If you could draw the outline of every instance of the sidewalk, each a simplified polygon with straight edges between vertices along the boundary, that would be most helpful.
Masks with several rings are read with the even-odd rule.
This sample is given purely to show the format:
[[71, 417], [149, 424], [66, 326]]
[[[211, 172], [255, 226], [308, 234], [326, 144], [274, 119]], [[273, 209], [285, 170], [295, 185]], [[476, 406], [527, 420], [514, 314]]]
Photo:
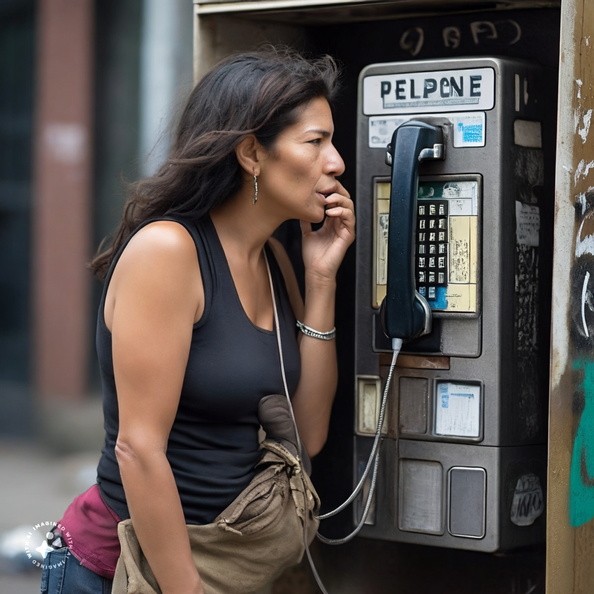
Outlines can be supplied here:
[[41, 571], [39, 565], [44, 558], [35, 549], [43, 543], [47, 525], [59, 520], [72, 498], [88, 488], [95, 480], [95, 469], [99, 455], [86, 453], [57, 455], [40, 445], [30, 441], [5, 441], [0, 438], [0, 594], [38, 594]]

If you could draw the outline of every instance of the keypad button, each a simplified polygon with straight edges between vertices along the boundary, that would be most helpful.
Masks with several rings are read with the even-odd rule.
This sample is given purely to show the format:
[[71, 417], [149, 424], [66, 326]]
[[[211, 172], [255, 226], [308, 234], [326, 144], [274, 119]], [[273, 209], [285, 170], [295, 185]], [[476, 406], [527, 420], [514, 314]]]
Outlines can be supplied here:
[[438, 288], [447, 286], [448, 221], [448, 201], [443, 199], [421, 199], [417, 206], [418, 220], [417, 218], [416, 251], [417, 255], [416, 266], [417, 290], [429, 300], [437, 300]]

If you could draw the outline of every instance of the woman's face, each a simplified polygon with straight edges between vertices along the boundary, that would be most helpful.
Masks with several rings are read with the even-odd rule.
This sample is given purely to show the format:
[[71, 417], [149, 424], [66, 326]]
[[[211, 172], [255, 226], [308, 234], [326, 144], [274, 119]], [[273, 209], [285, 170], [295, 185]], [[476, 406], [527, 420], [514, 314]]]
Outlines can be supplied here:
[[334, 128], [330, 106], [325, 98], [317, 98], [304, 105], [301, 109], [296, 123], [286, 128], [277, 138], [273, 146], [261, 162], [261, 168], [258, 180], [259, 198], [258, 202], [265, 208], [277, 209], [279, 215], [286, 219], [298, 219], [313, 223], [323, 221], [325, 206], [325, 196], [337, 190], [337, 182], [335, 178], [344, 172], [344, 162], [332, 143]]

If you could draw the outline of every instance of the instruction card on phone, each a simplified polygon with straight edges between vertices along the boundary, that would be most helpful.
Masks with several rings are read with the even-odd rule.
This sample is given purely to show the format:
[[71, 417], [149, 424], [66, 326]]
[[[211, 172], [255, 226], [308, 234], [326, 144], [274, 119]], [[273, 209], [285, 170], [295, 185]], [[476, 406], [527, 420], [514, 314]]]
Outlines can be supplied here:
[[437, 383], [436, 405], [435, 434], [440, 435], [475, 438], [480, 436], [481, 400], [481, 390], [480, 385], [472, 384], [463, 384], [447, 382], [441, 382]]
[[[454, 148], [482, 147], [486, 145], [486, 121], [484, 112], [448, 114], [447, 116], [451, 124], [452, 144]], [[395, 129], [404, 123], [416, 117], [414, 116], [384, 116], [380, 117], [370, 117], [368, 125], [368, 147], [385, 149], [390, 142]], [[424, 114], [417, 116], [422, 118], [433, 117], [439, 117], [439, 114]]]

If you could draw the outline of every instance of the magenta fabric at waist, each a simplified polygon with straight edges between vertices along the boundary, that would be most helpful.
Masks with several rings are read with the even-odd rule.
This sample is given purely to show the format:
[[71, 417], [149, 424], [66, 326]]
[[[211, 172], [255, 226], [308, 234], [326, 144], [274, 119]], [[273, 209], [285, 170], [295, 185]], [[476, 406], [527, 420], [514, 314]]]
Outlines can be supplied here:
[[94, 485], [85, 492], [74, 499], [66, 511], [58, 526], [62, 534], [66, 535], [65, 539], [72, 553], [81, 563], [86, 568], [108, 579], [113, 579], [117, 562], [120, 554], [120, 546], [117, 533], [117, 525], [120, 520], [117, 516], [104, 502], [101, 497], [98, 486]]

